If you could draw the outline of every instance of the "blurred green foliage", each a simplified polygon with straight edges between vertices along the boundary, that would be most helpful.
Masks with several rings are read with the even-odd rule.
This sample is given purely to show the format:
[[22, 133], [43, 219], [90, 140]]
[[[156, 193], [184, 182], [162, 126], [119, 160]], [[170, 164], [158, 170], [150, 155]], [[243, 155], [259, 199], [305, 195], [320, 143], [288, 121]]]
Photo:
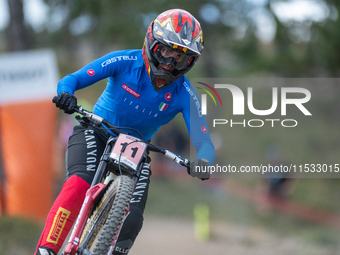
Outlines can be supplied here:
[[[29, 26], [33, 48], [52, 47], [58, 51], [62, 74], [70, 73], [90, 61], [112, 50], [132, 48], [141, 48], [147, 27], [150, 23], [159, 13], [171, 8], [180, 8], [190, 11], [200, 22], [204, 30], [205, 48], [197, 72], [191, 72], [189, 76], [200, 74], [206, 77], [244, 77], [253, 75], [262, 76], [295, 77], [333, 77], [339, 75], [340, 57], [338, 49], [340, 36], [338, 12], [340, 5], [338, 1], [332, 0], [316, 0], [311, 2], [316, 4], [324, 16], [319, 20], [309, 16], [304, 19], [282, 20], [274, 5], [295, 1], [273, 0], [254, 1], [246, 0], [215, 0], [157, 1], [153, 0], [147, 2], [132, 0], [121, 1], [117, 0], [43, 0], [48, 7], [49, 13], [45, 24], [38, 31]], [[259, 30], [269, 33], [270, 28], [274, 31], [271, 40], [259, 40]], [[81, 50], [85, 43], [88, 59], [78, 55], [85, 54]]]
[[0, 255], [11, 254], [16, 254], [27, 255], [32, 254], [35, 250], [37, 241], [39, 237], [42, 230], [42, 225], [38, 223], [34, 222], [29, 219], [18, 218], [14, 217], [8, 217], [2, 216], [0, 219]]

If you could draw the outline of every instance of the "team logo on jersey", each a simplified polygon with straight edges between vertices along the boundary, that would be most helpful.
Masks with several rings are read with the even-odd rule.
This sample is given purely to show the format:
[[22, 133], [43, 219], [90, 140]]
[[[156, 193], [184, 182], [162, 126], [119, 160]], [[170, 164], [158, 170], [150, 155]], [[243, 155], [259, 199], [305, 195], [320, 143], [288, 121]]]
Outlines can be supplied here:
[[172, 97], [171, 93], [167, 93], [165, 96], [165, 99], [168, 101], [170, 101]]
[[162, 111], [164, 111], [168, 106], [168, 104], [162, 102], [159, 106], [159, 110]]
[[88, 71], [87, 69], [87, 74], [91, 76], [92, 76], [96, 73], [95, 72], [93, 69], [89, 69]]
[[207, 133], [208, 131], [206, 127], [204, 126], [201, 127], [202, 132]]
[[131, 94], [137, 98], [141, 97], [139, 96], [141, 95], [129, 87], [125, 84], [123, 84], [122, 87], [123, 89], [127, 91], [127, 92]]

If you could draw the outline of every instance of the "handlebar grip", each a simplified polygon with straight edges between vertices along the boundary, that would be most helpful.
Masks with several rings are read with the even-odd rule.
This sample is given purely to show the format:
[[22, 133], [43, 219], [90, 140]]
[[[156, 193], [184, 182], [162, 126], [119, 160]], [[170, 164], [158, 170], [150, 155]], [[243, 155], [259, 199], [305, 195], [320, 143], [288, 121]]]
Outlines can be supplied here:
[[53, 103], [56, 103], [57, 101], [57, 96], [54, 96], [52, 100]]
[[77, 105], [73, 108], [74, 111], [81, 114], [83, 112], [81, 111], [82, 107]]

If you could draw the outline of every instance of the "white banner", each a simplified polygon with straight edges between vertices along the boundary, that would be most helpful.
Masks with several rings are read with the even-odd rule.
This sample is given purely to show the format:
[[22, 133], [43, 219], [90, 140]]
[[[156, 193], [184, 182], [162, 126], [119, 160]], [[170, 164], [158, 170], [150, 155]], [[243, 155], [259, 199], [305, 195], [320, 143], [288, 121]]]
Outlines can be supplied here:
[[44, 49], [42, 50], [37, 50], [17, 52], [2, 54], [0, 54], [0, 105], [38, 101], [49, 99], [51, 100], [56, 93], [56, 88], [59, 77], [56, 57], [54, 51], [49, 49]]

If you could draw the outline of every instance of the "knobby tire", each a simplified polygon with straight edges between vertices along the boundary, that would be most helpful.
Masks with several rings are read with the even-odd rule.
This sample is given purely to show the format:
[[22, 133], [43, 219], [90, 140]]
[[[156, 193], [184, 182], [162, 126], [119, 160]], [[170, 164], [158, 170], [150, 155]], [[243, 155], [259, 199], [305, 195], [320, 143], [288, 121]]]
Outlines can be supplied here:
[[80, 247], [85, 249], [91, 251], [91, 255], [100, 255], [107, 254], [114, 238], [119, 229], [128, 207], [134, 191], [134, 182], [127, 176], [121, 175], [123, 176], [118, 176], [110, 186], [103, 196], [96, 209], [86, 224], [80, 243]]

